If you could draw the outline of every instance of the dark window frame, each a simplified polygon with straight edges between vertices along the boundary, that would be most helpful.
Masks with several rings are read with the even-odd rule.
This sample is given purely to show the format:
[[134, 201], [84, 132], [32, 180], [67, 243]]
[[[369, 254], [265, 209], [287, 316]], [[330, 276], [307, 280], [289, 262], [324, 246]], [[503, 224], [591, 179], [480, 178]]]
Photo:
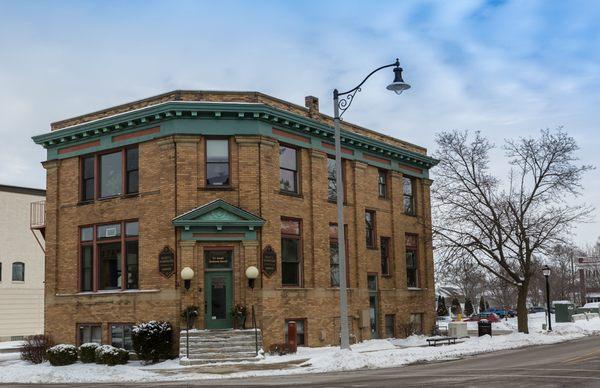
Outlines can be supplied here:
[[378, 185], [378, 194], [379, 198], [383, 199], [387, 199], [389, 198], [388, 171], [389, 170], [382, 169], [378, 169], [377, 181]]
[[[283, 275], [283, 246], [281, 252], [281, 281], [282, 287], [289, 288], [302, 288], [304, 279], [303, 272], [303, 267], [304, 263], [303, 258], [303, 228], [302, 219], [298, 218], [290, 217], [281, 217], [281, 221], [289, 221], [298, 222], [299, 230], [299, 234], [297, 235], [283, 233], [280, 228], [281, 240], [285, 239], [283, 238], [298, 240], [298, 251], [297, 253], [298, 259], [297, 263], [298, 267], [298, 279], [297, 284], [284, 284], [283, 281], [284, 276]], [[284, 241], [281, 241], [282, 246]]]
[[[421, 335], [424, 333], [424, 313], [422, 312], [412, 312], [410, 313], [409, 314], [409, 323], [414, 331], [414, 334]], [[419, 318], [419, 326], [418, 328], [414, 328], [413, 316], [418, 316]]]
[[[12, 274], [11, 278], [13, 282], [25, 282], [25, 263], [20, 261], [17, 261], [12, 263], [11, 270], [12, 270]], [[20, 279], [16, 279], [15, 276], [15, 271], [16, 267], [21, 267], [20, 273], [21, 277]]]
[[[365, 240], [366, 248], [376, 250], [378, 249], [376, 244], [377, 238], [376, 227], [377, 229], [376, 212], [377, 211], [369, 209], [365, 209]], [[367, 221], [367, 214], [370, 214], [372, 217], [371, 222], [371, 226], [369, 229], [369, 224]]]
[[[204, 138], [204, 187], [208, 189], [232, 189], [232, 145], [231, 138], [227, 136], [208, 136]], [[212, 185], [208, 183], [208, 168], [209, 164], [222, 164], [225, 162], [208, 162], [208, 141], [220, 141], [226, 141], [227, 145], [227, 174], [228, 172], [227, 184], [219, 185]]]
[[[279, 148], [283, 148], [290, 149], [295, 151], [295, 170], [291, 170], [286, 167], [282, 167], [281, 162], [281, 152], [280, 155], [279, 163], [280, 183], [279, 190], [281, 194], [292, 195], [297, 196], [301, 194], [300, 179], [301, 175], [300, 174], [301, 162], [300, 164], [301, 152], [301, 148], [297, 147], [283, 143], [279, 144]], [[294, 178], [295, 190], [286, 190], [281, 187], [281, 170], [292, 172]]]
[[[111, 346], [115, 346], [113, 344], [113, 331], [112, 333], [113, 326], [122, 326], [120, 327], [129, 326], [130, 328], [130, 336], [132, 337], [131, 333], [133, 329], [134, 324], [130, 322], [109, 322], [108, 325], [108, 342]], [[133, 352], [133, 343], [130, 350], [124, 347], [120, 347], [126, 350], [130, 352], [130, 353]], [[123, 342], [125, 345], [125, 336], [123, 336]]]
[[84, 323], [76, 323], [76, 339], [75, 343], [76, 343], [78, 347], [87, 342], [83, 342], [81, 336], [81, 329], [85, 327], [96, 327], [100, 328], [100, 340], [99, 344], [102, 344], [102, 323], [100, 322], [86, 322]]
[[[406, 264], [407, 288], [420, 288], [419, 263], [419, 252], [418, 254], [419, 237], [417, 234], [407, 233], [405, 235], [405, 258]], [[408, 256], [409, 251], [414, 255], [414, 261], [415, 267], [409, 267]], [[414, 276], [415, 280], [414, 284], [409, 283], [409, 271], [414, 271]], [[415, 245], [409, 245], [406, 241], [408, 237], [415, 238]]]
[[[298, 346], [308, 347], [307, 326], [307, 318], [300, 318], [296, 319], [292, 318], [288, 318], [284, 319], [284, 343], [287, 343], [288, 335], [287, 331], [288, 327], [288, 325], [287, 327], [288, 322], [293, 321], [297, 323], [302, 321], [303, 327], [303, 332], [302, 334], [303, 338], [303, 342], [302, 345], [298, 339], [298, 334], [299, 336], [298, 330], [296, 334], [297, 343], [297, 347]], [[297, 327], [298, 329], [298, 324]]]
[[[139, 219], [129, 219], [127, 220], [84, 225], [80, 226], [78, 233], [79, 238], [78, 253], [78, 288], [79, 292], [91, 292], [96, 293], [99, 291], [115, 291], [140, 290], [139, 277], [140, 272], [139, 267], [140, 263], [139, 240], [140, 235], [139, 230]], [[102, 290], [99, 286], [100, 273], [99, 266], [99, 253], [100, 245], [114, 243], [120, 243], [121, 261], [121, 280], [119, 288]], [[127, 249], [126, 251], [127, 243], [134, 241], [138, 242], [136, 280], [137, 284], [137, 288], [128, 288]], [[83, 255], [83, 247], [88, 247], [92, 246], [92, 267], [91, 276], [92, 290], [83, 290], [82, 263]], [[120, 236], [113, 238], [107, 238], [99, 239], [97, 235], [98, 227], [115, 224], [119, 224], [121, 229]], [[138, 222], [138, 234], [134, 236], [126, 236], [126, 223]], [[88, 241], [82, 241], [82, 235], [83, 229], [92, 228], [93, 238]]]
[[[410, 216], [417, 216], [416, 190], [416, 178], [409, 176], [404, 175], [403, 178], [403, 185], [402, 189], [403, 197], [403, 214]], [[409, 181], [411, 186], [411, 194], [407, 194], [405, 191], [406, 182]], [[410, 208], [407, 208], [407, 199], [410, 204]]]
[[[396, 314], [385, 314], [384, 317], [384, 329], [386, 338], [396, 338]], [[391, 317], [392, 324], [391, 331], [391, 337], [388, 328], [388, 318]]]
[[[334, 161], [334, 171], [335, 169], [335, 156], [328, 154], [326, 158], [326, 164], [327, 186], [327, 201], [331, 203], [337, 203], [337, 184], [335, 188], [336, 192], [334, 197], [330, 196], [330, 182], [336, 182], [337, 180], [330, 179], [328, 162], [329, 164], [329, 160]], [[347, 190], [345, 190], [346, 176], [346, 159], [342, 158], [341, 160], [342, 164], [342, 177], [343, 197], [343, 201], [345, 205], [347, 202]]]
[[[392, 273], [391, 268], [392, 246], [390, 237], [386, 237], [382, 236], [379, 240], [380, 240], [380, 246], [381, 268], [381, 275], [385, 277], [389, 277]], [[385, 249], [384, 247], [385, 244]]]
[[[345, 248], [346, 278], [346, 284], [349, 289], [350, 278], [349, 262], [349, 255], [348, 248], [349, 250], [348, 237], [348, 225], [344, 223], [344, 233], [345, 243], [344, 241]], [[331, 273], [332, 269], [331, 254], [331, 247], [333, 243], [340, 245], [339, 244], [339, 240], [336, 233], [336, 237], [329, 236], [330, 258], [330, 288], [339, 288], [339, 284], [337, 285], [332, 284]], [[333, 226], [337, 227], [337, 223], [329, 223], [329, 229]], [[338, 262], [339, 260], [339, 249], [338, 251]], [[337, 263], [338, 267], [339, 267], [339, 262]]]
[[[80, 203], [90, 203], [95, 201], [121, 197], [132, 196], [139, 194], [139, 147], [136, 145], [132, 146], [124, 147], [97, 152], [92, 154], [82, 155], [79, 159], [79, 199]], [[113, 154], [121, 152], [121, 193], [114, 195], [102, 197], [100, 194], [101, 180], [100, 158], [105, 155]], [[138, 149], [138, 160], [137, 169], [131, 169], [131, 171], [137, 171], [138, 177], [137, 191], [129, 192], [128, 185], [127, 152], [132, 149]], [[85, 166], [85, 160], [93, 159], [94, 166], [93, 169], [94, 172], [92, 177], [84, 178]], [[85, 185], [88, 180], [93, 181], [93, 198], [86, 197]]]

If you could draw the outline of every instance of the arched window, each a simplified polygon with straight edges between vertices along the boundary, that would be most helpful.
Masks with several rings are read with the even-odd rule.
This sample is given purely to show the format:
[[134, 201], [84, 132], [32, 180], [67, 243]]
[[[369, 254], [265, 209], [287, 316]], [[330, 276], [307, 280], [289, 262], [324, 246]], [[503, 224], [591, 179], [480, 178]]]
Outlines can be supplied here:
[[14, 262], [12, 265], [12, 281], [24, 281], [25, 268], [25, 264], [22, 262]]

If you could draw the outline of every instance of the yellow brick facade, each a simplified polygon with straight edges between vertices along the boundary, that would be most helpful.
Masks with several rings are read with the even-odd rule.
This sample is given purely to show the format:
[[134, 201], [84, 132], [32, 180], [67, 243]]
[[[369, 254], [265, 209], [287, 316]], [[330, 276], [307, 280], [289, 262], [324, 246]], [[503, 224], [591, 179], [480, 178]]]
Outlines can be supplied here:
[[[306, 341], [309, 346], [338, 344], [339, 320], [338, 289], [330, 287], [329, 224], [336, 222], [336, 206], [327, 200], [327, 153], [308, 147], [299, 149], [299, 196], [282, 195], [279, 190], [279, 140], [271, 136], [229, 135], [231, 188], [221, 190], [207, 188], [205, 182], [205, 137], [199, 133], [195, 135], [172, 135], [139, 143], [139, 195], [79, 203], [80, 160], [78, 156], [44, 162], [47, 173], [46, 234], [45, 330], [57, 343], [75, 343], [77, 339], [77, 324], [102, 323], [102, 342], [109, 342], [109, 324], [114, 323], [132, 323], [150, 320], [165, 320], [172, 323], [177, 332], [183, 323], [180, 317], [181, 310], [189, 305], [201, 306], [197, 327], [204, 328], [204, 250], [217, 247], [227, 247], [233, 249], [233, 272], [234, 302], [255, 307], [265, 346], [284, 341], [284, 319], [306, 319]], [[378, 168], [360, 160], [344, 160], [346, 201], [344, 210], [347, 229], [350, 331], [358, 341], [371, 338], [370, 328], [361, 321], [362, 311], [369, 309], [368, 274], [376, 274], [378, 283], [378, 315], [379, 337], [385, 336], [385, 314], [394, 314], [397, 327], [408, 321], [411, 313], [423, 313], [423, 330], [430, 331], [434, 324], [434, 293], [429, 192], [430, 180], [416, 179], [416, 216], [403, 215], [402, 174], [396, 171], [388, 172], [388, 199], [379, 198], [377, 182]], [[139, 219], [139, 290], [87, 293], [79, 293], [79, 226], [130, 219]], [[218, 198], [263, 218], [266, 222], [257, 231], [257, 239], [241, 241], [183, 241], [179, 230], [172, 225], [172, 218]], [[302, 271], [300, 287], [283, 288], [281, 278], [281, 216], [302, 219]], [[380, 249], [366, 249], [364, 209], [376, 211], [376, 238], [389, 237], [391, 242], [390, 275], [381, 276]], [[407, 288], [404, 238], [406, 233], [418, 234], [419, 289]], [[260, 268], [263, 249], [270, 245], [277, 254], [277, 271], [269, 277], [262, 273], [253, 290], [249, 288], [244, 273], [250, 264]], [[176, 273], [168, 279], [158, 272], [158, 255], [166, 245], [176, 252]], [[190, 290], [186, 292], [177, 273], [187, 265], [195, 271]]]

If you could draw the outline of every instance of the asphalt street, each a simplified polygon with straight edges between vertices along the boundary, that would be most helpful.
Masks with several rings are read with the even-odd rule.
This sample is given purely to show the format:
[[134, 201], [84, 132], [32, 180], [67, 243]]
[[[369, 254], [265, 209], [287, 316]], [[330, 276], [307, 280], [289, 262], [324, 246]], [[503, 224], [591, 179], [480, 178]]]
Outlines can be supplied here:
[[[231, 387], [308, 387], [312, 388], [363, 387], [533, 387], [600, 387], [600, 335], [560, 344], [530, 347], [517, 350], [497, 352], [450, 361], [412, 365], [404, 367], [388, 369], [368, 370], [335, 373], [219, 380], [206, 380], [181, 383], [154, 383], [121, 385], [117, 384], [74, 384], [67, 387], [98, 387], [105, 388], [129, 386], [142, 387], [201, 387], [208, 386]], [[46, 385], [53, 388], [66, 387], [68, 385]], [[19, 387], [39, 387], [42, 385], [19, 385]]]

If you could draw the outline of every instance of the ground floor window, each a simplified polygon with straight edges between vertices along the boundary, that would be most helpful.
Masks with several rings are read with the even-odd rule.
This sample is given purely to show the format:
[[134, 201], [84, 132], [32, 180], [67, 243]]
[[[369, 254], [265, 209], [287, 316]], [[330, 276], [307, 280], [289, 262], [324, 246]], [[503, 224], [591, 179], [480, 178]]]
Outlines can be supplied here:
[[100, 344], [102, 335], [101, 334], [101, 324], [78, 324], [79, 330], [79, 335], [78, 340], [80, 345], [86, 343], [96, 343]]
[[139, 225], [138, 221], [130, 221], [117, 223], [88, 226], [80, 228], [80, 254], [79, 277], [80, 291], [85, 292], [102, 290], [139, 289], [138, 246]]
[[296, 342], [297, 346], [306, 346], [305, 329], [305, 319], [285, 319], [285, 326], [284, 330], [285, 334], [285, 343], [289, 342], [288, 341], [288, 322], [294, 321], [296, 324]]
[[385, 317], [385, 332], [386, 338], [395, 338], [395, 315], [393, 314], [386, 314]]
[[132, 328], [132, 324], [111, 324], [111, 344], [112, 346], [128, 350], [129, 351], [133, 351], [132, 338], [131, 334]]
[[423, 332], [423, 314], [421, 313], [411, 313], [410, 315], [410, 319], [411, 329], [413, 334], [422, 334]]

